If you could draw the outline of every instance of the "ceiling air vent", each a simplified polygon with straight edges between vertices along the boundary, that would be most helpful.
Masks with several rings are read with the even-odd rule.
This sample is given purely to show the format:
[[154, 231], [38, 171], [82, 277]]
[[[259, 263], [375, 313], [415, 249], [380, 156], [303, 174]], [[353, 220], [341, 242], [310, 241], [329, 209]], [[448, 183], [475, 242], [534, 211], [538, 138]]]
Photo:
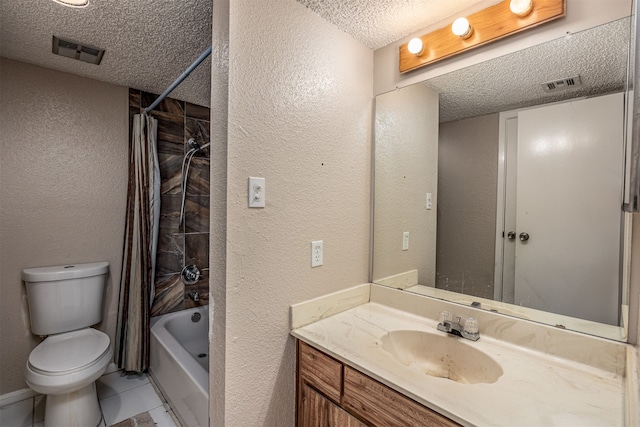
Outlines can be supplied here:
[[575, 88], [582, 86], [580, 75], [575, 76], [551, 81], [540, 84], [546, 92], [552, 92]]
[[53, 35], [52, 46], [52, 52], [55, 54], [79, 60], [93, 64], [99, 65], [104, 54], [105, 50], [103, 49], [87, 45], [83, 45], [74, 41], [64, 40]]

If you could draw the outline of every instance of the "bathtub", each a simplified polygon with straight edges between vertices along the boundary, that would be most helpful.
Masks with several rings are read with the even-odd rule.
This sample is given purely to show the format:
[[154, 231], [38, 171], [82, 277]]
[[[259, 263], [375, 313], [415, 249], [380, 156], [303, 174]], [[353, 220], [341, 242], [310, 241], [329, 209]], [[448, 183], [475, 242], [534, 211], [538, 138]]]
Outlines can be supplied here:
[[[159, 316], [152, 319], [150, 342], [150, 362], [149, 373], [184, 427], [205, 427], [209, 425], [208, 409], [209, 405], [209, 392], [208, 305]], [[196, 318], [200, 320], [193, 322]]]

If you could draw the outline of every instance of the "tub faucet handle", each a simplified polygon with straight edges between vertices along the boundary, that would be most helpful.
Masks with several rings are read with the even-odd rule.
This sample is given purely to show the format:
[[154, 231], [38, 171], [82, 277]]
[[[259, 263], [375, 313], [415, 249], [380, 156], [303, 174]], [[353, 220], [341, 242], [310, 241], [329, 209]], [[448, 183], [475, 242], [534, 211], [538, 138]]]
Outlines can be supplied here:
[[198, 282], [202, 277], [201, 271], [199, 269], [196, 265], [188, 265], [183, 268], [181, 272], [181, 279], [184, 284], [188, 285], [192, 285]]

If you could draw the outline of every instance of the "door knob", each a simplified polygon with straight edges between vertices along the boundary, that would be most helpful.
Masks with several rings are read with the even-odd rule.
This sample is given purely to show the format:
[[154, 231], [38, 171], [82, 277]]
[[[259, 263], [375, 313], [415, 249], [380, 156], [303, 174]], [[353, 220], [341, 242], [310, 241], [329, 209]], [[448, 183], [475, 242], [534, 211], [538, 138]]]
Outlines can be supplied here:
[[529, 234], [525, 232], [521, 232], [519, 236], [520, 241], [525, 241], [529, 240]]
[[509, 231], [507, 234], [508, 239], [510, 240], [514, 240], [516, 236], [516, 235], [515, 231]]

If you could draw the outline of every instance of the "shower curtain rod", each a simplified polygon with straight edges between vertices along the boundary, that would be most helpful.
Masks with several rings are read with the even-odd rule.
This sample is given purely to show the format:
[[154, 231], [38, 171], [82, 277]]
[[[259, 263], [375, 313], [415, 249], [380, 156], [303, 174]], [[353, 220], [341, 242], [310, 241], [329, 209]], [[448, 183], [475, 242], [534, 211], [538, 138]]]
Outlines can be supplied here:
[[175, 81], [148, 107], [143, 111], [148, 114], [151, 111], [165, 98], [194, 70], [200, 63], [210, 55], [212, 51], [212, 47], [210, 45]]

